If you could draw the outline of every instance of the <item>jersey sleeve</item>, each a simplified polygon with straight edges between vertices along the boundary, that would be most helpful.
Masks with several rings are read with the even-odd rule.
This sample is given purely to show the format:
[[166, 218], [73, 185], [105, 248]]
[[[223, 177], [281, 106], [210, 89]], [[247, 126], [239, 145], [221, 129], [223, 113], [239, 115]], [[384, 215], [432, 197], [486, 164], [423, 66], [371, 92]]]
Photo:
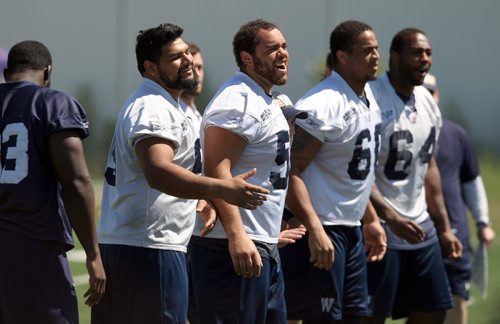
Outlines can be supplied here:
[[89, 135], [89, 124], [86, 113], [80, 104], [73, 98], [61, 92], [54, 91], [47, 94], [44, 99], [44, 103], [46, 107], [47, 119], [46, 129], [48, 134], [66, 130], [76, 130], [82, 139]]
[[179, 115], [172, 111], [177, 108], [171, 106], [168, 102], [158, 102], [159, 98], [158, 97], [147, 100], [143, 103], [132, 108], [129, 115], [129, 130], [128, 141], [132, 148], [140, 140], [149, 137], [157, 137], [165, 139], [173, 143], [175, 151], [178, 149], [182, 140], [183, 128], [188, 126], [185, 120], [179, 119]]
[[[205, 129], [212, 126], [223, 128], [239, 136], [243, 137], [246, 141], [251, 142], [257, 135], [261, 127], [261, 124], [258, 118], [252, 114], [248, 108], [248, 106], [252, 104], [251, 99], [247, 95], [242, 93], [240, 96], [236, 95], [223, 97], [224, 100], [219, 100], [211, 105], [210, 109], [203, 120], [202, 128]], [[230, 96], [232, 100], [228, 100]]]
[[296, 105], [297, 109], [308, 112], [308, 118], [301, 120], [296, 120], [295, 124], [323, 143], [327, 141], [333, 141], [340, 137], [342, 128], [341, 117], [341, 111], [335, 106], [333, 98], [329, 98], [320, 94], [316, 94], [299, 100]]

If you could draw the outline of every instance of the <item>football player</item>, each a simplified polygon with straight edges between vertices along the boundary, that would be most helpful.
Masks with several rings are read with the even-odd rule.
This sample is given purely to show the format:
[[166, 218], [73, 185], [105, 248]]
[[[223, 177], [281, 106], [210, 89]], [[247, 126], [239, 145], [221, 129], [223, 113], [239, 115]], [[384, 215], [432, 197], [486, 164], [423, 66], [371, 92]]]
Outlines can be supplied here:
[[90, 287], [85, 294], [87, 306], [98, 303], [105, 289], [106, 276], [102, 264], [95, 227], [94, 193], [83, 150], [82, 141], [89, 133], [87, 116], [80, 104], [73, 98], [63, 93], [49, 88], [52, 68], [51, 54], [44, 44], [31, 40], [18, 43], [12, 47], [8, 55], [8, 65], [4, 72], [7, 83], [0, 85], [0, 259], [0, 323], [78, 323], [78, 308], [75, 288], [72, 280], [66, 252], [73, 248], [72, 227], [77, 235], [85, 251]]
[[232, 206], [219, 199], [214, 200], [220, 220], [212, 231], [204, 237], [197, 236], [197, 229], [204, 224], [197, 221], [191, 243], [193, 284], [196, 291], [197, 316], [208, 323], [283, 323], [287, 320], [284, 298], [284, 286], [278, 252], [278, 242], [285, 197], [288, 184], [290, 137], [288, 122], [272, 94], [272, 86], [286, 83], [288, 75], [288, 50], [286, 40], [279, 28], [271, 22], [259, 19], [243, 24], [233, 38], [233, 50], [239, 71], [219, 88], [204, 113], [201, 133], [205, 175], [225, 180], [251, 165], [257, 167], [257, 173], [250, 181], [269, 190], [268, 199], [258, 209], [251, 211]]
[[450, 229], [441, 189], [440, 178], [434, 157], [436, 142], [442, 122], [438, 106], [428, 91], [421, 85], [432, 64], [432, 48], [427, 36], [423, 31], [413, 28], [407, 28], [397, 33], [391, 42], [389, 65], [389, 71], [370, 84], [381, 111], [382, 118], [380, 159], [376, 171], [376, 185], [371, 196], [371, 200], [379, 216], [385, 221], [384, 228], [387, 234], [388, 252], [381, 262], [368, 264], [368, 274], [372, 316], [368, 322], [382, 323], [391, 315], [396, 318], [409, 316], [411, 323], [441, 323], [444, 319], [445, 310], [453, 305], [441, 254], [440, 242], [446, 255], [456, 257], [460, 255], [462, 246]]
[[[378, 43], [373, 29], [367, 24], [357, 21], [344, 21], [331, 32], [330, 45], [334, 73], [307, 92], [296, 104], [296, 108], [308, 112], [309, 118], [296, 121], [296, 133], [292, 147], [292, 165], [287, 205], [286, 217], [293, 215], [308, 229], [307, 238], [280, 249], [285, 279], [288, 320], [302, 319], [303, 323], [342, 320], [349, 323], [361, 323], [361, 317], [367, 315], [366, 259], [360, 222], [364, 215], [374, 179], [374, 173], [379, 147], [380, 111], [367, 83], [376, 77], [379, 62]], [[382, 243], [383, 231], [375, 216], [364, 224], [375, 229]]]
[[[186, 321], [188, 302], [188, 280], [186, 256], [187, 245], [192, 233], [195, 219], [196, 199], [209, 200], [217, 197], [252, 210], [263, 203], [267, 190], [243, 181], [256, 172], [252, 170], [234, 178], [222, 180], [200, 176], [194, 173], [196, 158], [195, 142], [198, 137], [192, 122], [183, 111], [179, 103], [181, 93], [186, 89], [197, 87], [197, 82], [189, 46], [182, 38], [183, 28], [173, 24], [164, 24], [140, 32], [137, 38], [136, 53], [138, 69], [144, 80], [125, 103], [119, 114], [108, 158], [102, 202], [99, 236], [105, 269], [110, 283], [101, 303], [92, 309], [92, 323], [160, 323], [169, 322], [182, 323]], [[205, 209], [199, 212], [203, 219], [202, 234], [215, 225], [215, 211], [204, 202]]]

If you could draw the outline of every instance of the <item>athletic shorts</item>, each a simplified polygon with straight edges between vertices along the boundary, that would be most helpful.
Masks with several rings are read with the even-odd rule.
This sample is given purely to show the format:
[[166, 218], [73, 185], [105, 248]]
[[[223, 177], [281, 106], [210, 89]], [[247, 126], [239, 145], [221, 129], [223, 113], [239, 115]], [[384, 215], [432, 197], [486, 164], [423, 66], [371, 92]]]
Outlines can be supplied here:
[[370, 310], [374, 316], [380, 316], [398, 318], [409, 316], [410, 312], [418, 311], [422, 312], [444, 310], [453, 308], [453, 302], [439, 243], [435, 241], [433, 244], [416, 250], [400, 250], [388, 249], [386, 254], [382, 261], [368, 263], [368, 286], [370, 298]]
[[267, 258], [262, 258], [263, 267], [260, 277], [245, 278], [236, 274], [230, 255], [228, 250], [213, 249], [192, 240], [190, 245], [191, 263], [191, 271], [196, 300], [197, 318], [204, 324], [220, 323], [243, 324], [263, 323], [275, 324], [286, 323], [286, 308], [284, 298], [284, 283], [279, 261]]
[[71, 275], [67, 257], [63, 246], [59, 243], [36, 240], [0, 228], [0, 323], [78, 323], [78, 309], [76, 293]]
[[185, 324], [187, 319], [188, 297], [188, 287], [187, 264], [186, 256], [184, 252], [121, 245], [101, 244], [100, 249], [107, 277], [106, 292], [98, 305], [92, 307], [91, 322], [95, 324], [105, 324], [180, 323]]
[[334, 264], [330, 271], [317, 269], [309, 261], [310, 255], [307, 235], [294, 244], [290, 244], [280, 249], [280, 253], [285, 281], [285, 296], [289, 320], [341, 320], [344, 314], [354, 316], [366, 316], [368, 309], [366, 259], [361, 229], [359, 226], [354, 227], [340, 226], [325, 226], [325, 231], [334, 244]]
[[472, 254], [471, 250], [464, 245], [464, 249], [461, 257], [457, 259], [447, 258], [444, 259], [444, 263], [446, 271], [450, 285], [452, 294], [457, 295], [461, 297], [465, 300], [468, 300], [470, 295], [470, 286], [472, 259]]

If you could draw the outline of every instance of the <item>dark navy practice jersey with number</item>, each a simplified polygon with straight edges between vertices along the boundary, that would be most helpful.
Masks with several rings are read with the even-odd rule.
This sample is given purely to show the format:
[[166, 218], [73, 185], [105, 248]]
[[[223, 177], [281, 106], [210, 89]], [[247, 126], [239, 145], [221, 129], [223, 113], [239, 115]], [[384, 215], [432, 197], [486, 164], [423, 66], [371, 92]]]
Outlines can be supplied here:
[[48, 149], [48, 140], [51, 134], [65, 130], [75, 130], [82, 139], [88, 136], [88, 123], [86, 115], [83, 109], [75, 99], [61, 92], [47, 88], [40, 87], [30, 82], [24, 81], [0, 84], [0, 107], [5, 108], [0, 121], [0, 141], [1, 145], [0, 174], [0, 228], [15, 232], [36, 239], [61, 242], [69, 248], [73, 245], [70, 226], [63, 205], [60, 194], [60, 186], [56, 178]]

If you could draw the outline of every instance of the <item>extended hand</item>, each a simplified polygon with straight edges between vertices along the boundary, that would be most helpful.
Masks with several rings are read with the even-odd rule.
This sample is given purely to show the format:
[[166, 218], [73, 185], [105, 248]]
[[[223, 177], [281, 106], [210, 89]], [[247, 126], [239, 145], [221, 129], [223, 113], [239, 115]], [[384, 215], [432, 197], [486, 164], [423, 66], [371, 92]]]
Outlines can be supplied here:
[[211, 202], [204, 200], [199, 200], [196, 209], [197, 212], [204, 224], [204, 227], [200, 231], [200, 236], [204, 236], [210, 232], [211, 232], [214, 227], [216, 223], [217, 217], [217, 213], [216, 209]]
[[267, 199], [266, 195], [270, 192], [268, 190], [262, 187], [251, 184], [245, 181], [245, 180], [256, 174], [256, 168], [241, 174], [229, 180], [227, 191], [222, 197], [226, 202], [243, 208], [252, 210], [263, 204], [263, 202]]
[[296, 242], [296, 240], [300, 239], [304, 236], [306, 232], [306, 228], [302, 225], [300, 226], [295, 228], [291, 228], [283, 230], [280, 232], [278, 242], [278, 247], [280, 248], [286, 246], [287, 244], [291, 244]]

